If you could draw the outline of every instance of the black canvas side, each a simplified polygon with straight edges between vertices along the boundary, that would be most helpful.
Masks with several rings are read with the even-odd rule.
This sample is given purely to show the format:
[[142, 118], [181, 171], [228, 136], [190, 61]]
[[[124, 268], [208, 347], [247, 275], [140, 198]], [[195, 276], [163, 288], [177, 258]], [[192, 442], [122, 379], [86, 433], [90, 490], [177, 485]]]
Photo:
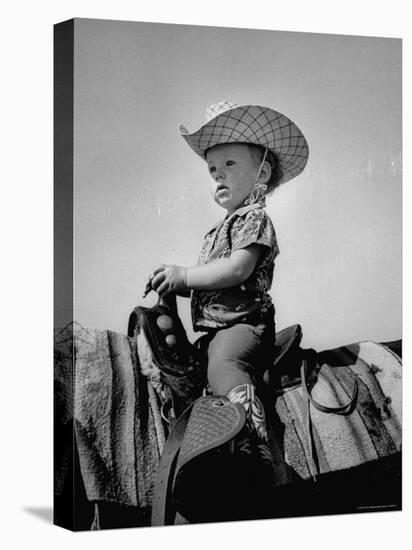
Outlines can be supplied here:
[[74, 19], [54, 25], [54, 321], [55, 339], [54, 362], [54, 515], [53, 520], [55, 524], [72, 530], [75, 528], [74, 513], [75, 457], [73, 431], [73, 395], [72, 376], [63, 374], [73, 369], [73, 339], [69, 332], [64, 338], [66, 342], [62, 348], [61, 328], [72, 325], [73, 317], [73, 79], [74, 57]]

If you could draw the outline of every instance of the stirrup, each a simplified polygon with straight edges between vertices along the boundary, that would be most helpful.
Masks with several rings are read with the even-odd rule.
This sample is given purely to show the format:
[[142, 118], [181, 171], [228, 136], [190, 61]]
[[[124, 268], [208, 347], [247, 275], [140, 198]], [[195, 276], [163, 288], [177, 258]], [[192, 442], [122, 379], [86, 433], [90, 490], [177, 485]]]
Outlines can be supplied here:
[[230, 443], [243, 428], [246, 420], [245, 409], [240, 405], [231, 403], [225, 396], [202, 396], [187, 408], [174, 425], [167, 440], [159, 465], [152, 506], [152, 525], [165, 525], [173, 523], [176, 510], [189, 521], [201, 521], [206, 519], [210, 511], [209, 500], [216, 495], [215, 488], [219, 483], [223, 483], [232, 470], [233, 462], [225, 448], [230, 449]]

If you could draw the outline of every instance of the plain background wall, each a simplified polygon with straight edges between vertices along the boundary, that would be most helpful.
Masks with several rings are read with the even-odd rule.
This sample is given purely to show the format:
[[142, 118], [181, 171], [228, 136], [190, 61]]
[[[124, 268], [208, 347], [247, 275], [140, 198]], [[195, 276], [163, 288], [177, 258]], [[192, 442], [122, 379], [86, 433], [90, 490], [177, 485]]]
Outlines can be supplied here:
[[[254, 103], [272, 107], [292, 118], [304, 132], [310, 146], [310, 160], [302, 175], [278, 189], [268, 200], [268, 210], [276, 229], [281, 252], [277, 262], [272, 294], [276, 306], [278, 329], [299, 321], [303, 325], [304, 344], [318, 349], [364, 339], [381, 341], [401, 338], [401, 41], [393, 39], [80, 19], [75, 21], [74, 118], [75, 319], [84, 326], [125, 332], [129, 312], [137, 303], [154, 304], [154, 292], [143, 302], [144, 275], [157, 263], [195, 264], [204, 233], [225, 213], [210, 198], [205, 163], [193, 153], [176, 131], [181, 122], [194, 131], [203, 121], [206, 106], [228, 98], [239, 104]], [[182, 299], [179, 309], [191, 334], [188, 302]]]

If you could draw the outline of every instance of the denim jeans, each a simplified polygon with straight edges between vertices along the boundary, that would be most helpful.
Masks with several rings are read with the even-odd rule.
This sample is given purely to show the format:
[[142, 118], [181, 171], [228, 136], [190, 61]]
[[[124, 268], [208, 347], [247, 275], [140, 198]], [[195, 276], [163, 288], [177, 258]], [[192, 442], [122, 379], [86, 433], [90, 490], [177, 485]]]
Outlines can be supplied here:
[[274, 359], [275, 327], [273, 309], [265, 321], [255, 326], [250, 324], [240, 323], [227, 328], [219, 329], [210, 333], [203, 337], [202, 348], [206, 350], [208, 361], [207, 375], [209, 384], [214, 394], [219, 395], [225, 395], [234, 387], [244, 384], [251, 384], [256, 385], [256, 381]]

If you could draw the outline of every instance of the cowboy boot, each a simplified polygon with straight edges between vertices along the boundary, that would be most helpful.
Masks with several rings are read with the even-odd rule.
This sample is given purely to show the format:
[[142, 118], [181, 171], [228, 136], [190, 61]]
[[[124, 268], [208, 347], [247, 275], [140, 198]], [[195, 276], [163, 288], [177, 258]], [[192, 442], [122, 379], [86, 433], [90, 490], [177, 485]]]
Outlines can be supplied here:
[[[273, 460], [267, 442], [267, 433], [263, 405], [255, 394], [255, 389], [253, 385], [246, 384], [235, 388], [225, 397], [213, 396], [203, 396], [195, 404], [187, 426], [177, 462], [175, 481], [173, 493], [175, 505], [180, 514], [192, 523], [211, 521], [229, 521], [270, 518], [273, 507], [274, 471]], [[234, 422], [224, 418], [225, 403], [230, 404], [227, 414], [231, 413], [231, 407], [237, 406], [233, 413], [239, 414], [242, 420]], [[229, 428], [232, 433], [226, 432], [224, 440], [218, 433]], [[211, 408], [206, 410], [208, 403]]]
[[235, 440], [235, 448], [237, 452], [251, 455], [254, 457], [256, 465], [262, 475], [258, 478], [269, 488], [274, 487], [275, 475], [274, 464], [272, 455], [268, 445], [268, 436], [264, 408], [262, 403], [256, 394], [255, 387], [251, 384], [244, 384], [234, 388], [227, 394], [227, 398], [232, 402], [241, 404], [244, 408], [246, 412], [246, 419], [245, 430]]

